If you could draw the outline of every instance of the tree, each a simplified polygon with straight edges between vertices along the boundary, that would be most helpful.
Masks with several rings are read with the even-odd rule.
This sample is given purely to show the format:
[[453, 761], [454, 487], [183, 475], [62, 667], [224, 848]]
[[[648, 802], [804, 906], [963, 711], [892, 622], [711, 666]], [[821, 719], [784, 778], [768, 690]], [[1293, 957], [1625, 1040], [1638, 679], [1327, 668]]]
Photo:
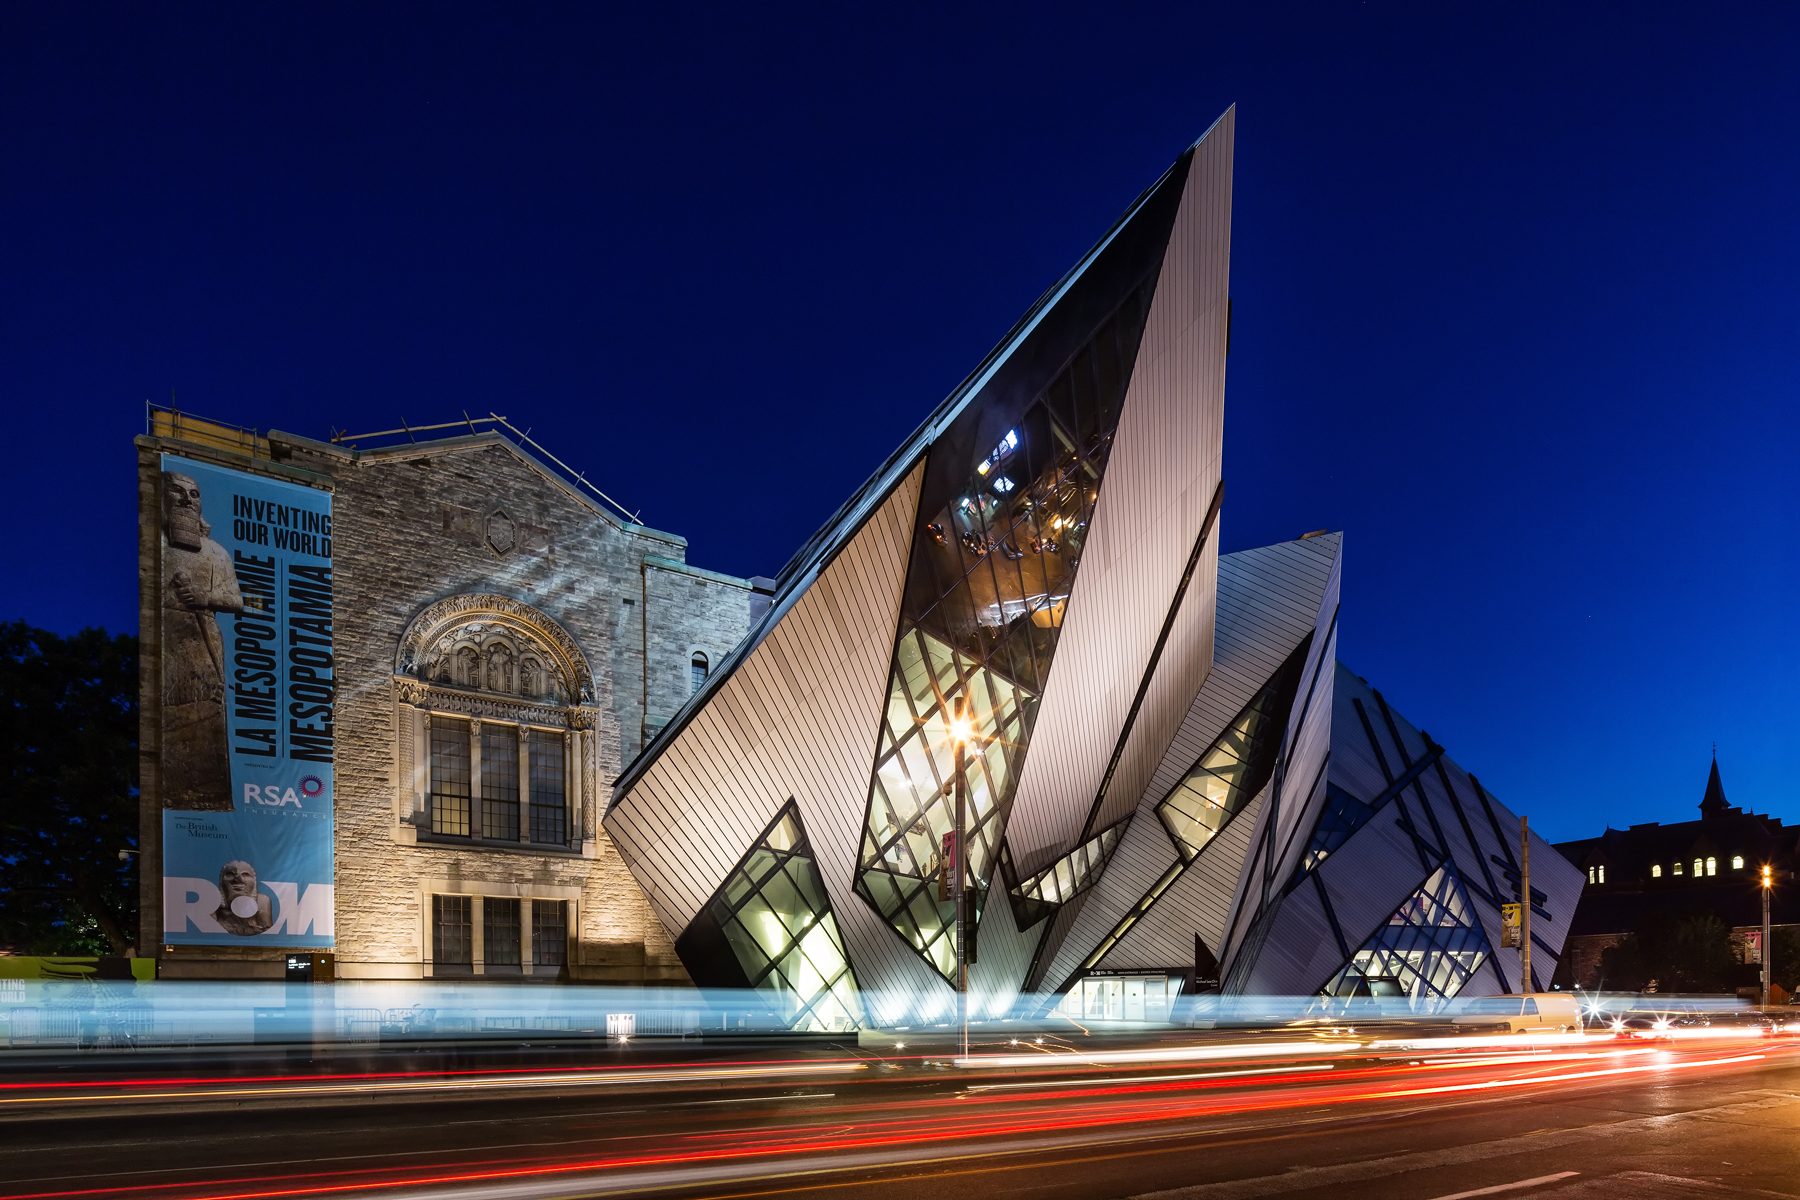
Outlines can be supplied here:
[[1641, 916], [1634, 931], [1602, 953], [1603, 986], [1609, 990], [1640, 991], [1654, 980], [1659, 992], [1678, 993], [1731, 992], [1740, 955], [1729, 928], [1715, 913], [1702, 911], [1680, 916], [1651, 911]]
[[137, 642], [93, 627], [67, 637], [15, 622], [0, 622], [0, 751], [6, 758], [0, 793], [0, 940], [32, 954], [125, 954], [135, 940], [137, 921], [137, 857], [122, 862], [118, 851], [137, 846]]

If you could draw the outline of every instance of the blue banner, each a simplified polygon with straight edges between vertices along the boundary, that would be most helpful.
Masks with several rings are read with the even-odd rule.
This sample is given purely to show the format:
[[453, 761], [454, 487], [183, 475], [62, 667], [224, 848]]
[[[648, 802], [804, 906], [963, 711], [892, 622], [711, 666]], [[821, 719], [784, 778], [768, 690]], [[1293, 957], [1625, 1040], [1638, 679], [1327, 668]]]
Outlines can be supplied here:
[[333, 772], [335, 673], [332, 630], [331, 497], [327, 492], [165, 454], [161, 463], [161, 606], [162, 736], [159, 789], [163, 805], [164, 943], [330, 948], [334, 940]]

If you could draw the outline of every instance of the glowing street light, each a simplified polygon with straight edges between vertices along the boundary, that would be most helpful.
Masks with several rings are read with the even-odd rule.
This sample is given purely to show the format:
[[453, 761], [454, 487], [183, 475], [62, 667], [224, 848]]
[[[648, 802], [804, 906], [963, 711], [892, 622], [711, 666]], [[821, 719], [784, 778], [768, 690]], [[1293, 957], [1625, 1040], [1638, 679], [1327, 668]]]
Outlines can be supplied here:
[[1771, 944], [1770, 899], [1772, 888], [1772, 868], [1768, 863], [1762, 866], [1761, 886], [1763, 914], [1761, 944], [1762, 972], [1761, 1005], [1766, 1010], [1770, 1003], [1772, 948]]

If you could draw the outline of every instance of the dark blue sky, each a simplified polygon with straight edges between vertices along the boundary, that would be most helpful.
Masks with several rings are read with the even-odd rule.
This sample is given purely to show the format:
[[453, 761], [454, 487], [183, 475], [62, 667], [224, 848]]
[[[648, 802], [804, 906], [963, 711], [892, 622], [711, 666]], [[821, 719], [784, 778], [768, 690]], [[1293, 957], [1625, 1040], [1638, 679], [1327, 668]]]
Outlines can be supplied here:
[[0, 574], [0, 614], [59, 629], [135, 627], [134, 435], [152, 398], [225, 420], [314, 435], [499, 410], [661, 528], [688, 535], [692, 562], [737, 574], [772, 572], [1166, 164], [1231, 102], [1239, 104], [1223, 548], [1239, 550], [1326, 526], [1347, 531], [1341, 657], [1552, 838], [1695, 815], [1714, 739], [1731, 801], [1793, 818], [1800, 755], [1794, 510], [1800, 327], [1800, 18], [1791, 6], [1560, 5], [915, 6], [883, 19], [849, 6], [11, 5], [0, 9], [0, 387], [15, 448], [13, 550]]

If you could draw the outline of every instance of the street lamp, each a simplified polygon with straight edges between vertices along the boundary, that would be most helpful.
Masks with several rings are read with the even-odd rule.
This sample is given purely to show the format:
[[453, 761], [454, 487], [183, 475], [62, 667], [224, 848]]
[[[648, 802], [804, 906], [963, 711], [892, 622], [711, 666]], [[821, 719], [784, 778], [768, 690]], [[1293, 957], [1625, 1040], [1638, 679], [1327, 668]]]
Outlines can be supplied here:
[[1761, 974], [1761, 1005], [1766, 1010], [1770, 1003], [1772, 947], [1770, 943], [1771, 936], [1770, 919], [1770, 899], [1772, 887], [1772, 867], [1766, 864], [1762, 868], [1761, 886], [1763, 914], [1761, 944], [1762, 969]]
[[950, 729], [954, 745], [955, 824], [953, 850], [956, 962], [959, 1024], [961, 1031], [961, 1055], [965, 1061], [969, 1055], [968, 1018], [966, 899], [965, 883], [967, 872], [965, 860], [966, 815], [966, 747], [974, 733], [973, 724], [969, 717], [966, 697], [957, 697]]

